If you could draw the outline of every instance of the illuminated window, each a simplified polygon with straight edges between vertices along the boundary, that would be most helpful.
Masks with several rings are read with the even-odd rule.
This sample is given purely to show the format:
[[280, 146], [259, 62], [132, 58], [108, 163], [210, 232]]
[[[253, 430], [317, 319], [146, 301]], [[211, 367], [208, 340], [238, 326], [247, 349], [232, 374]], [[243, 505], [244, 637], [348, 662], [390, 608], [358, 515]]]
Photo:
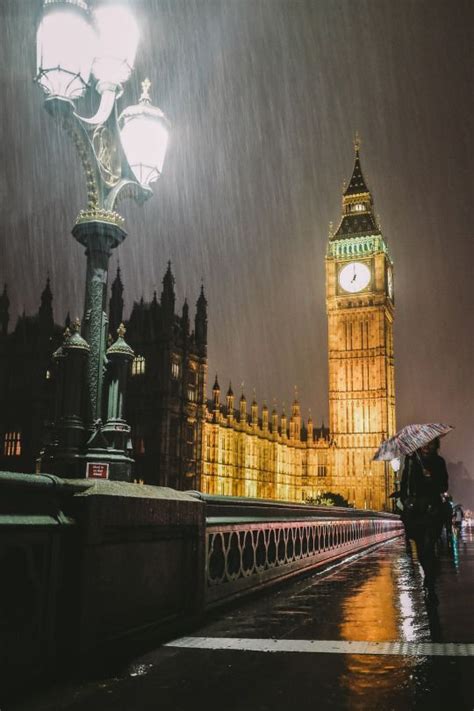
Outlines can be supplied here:
[[141, 375], [145, 374], [145, 359], [142, 355], [137, 355], [134, 359], [132, 363], [132, 376]]
[[188, 400], [192, 402], [194, 402], [196, 399], [196, 394], [194, 389], [188, 388]]
[[47, 380], [51, 379], [51, 372], [48, 368], [48, 370], [46, 370], [45, 377]]
[[318, 465], [317, 476], [320, 477], [326, 477], [327, 475], [327, 469], [326, 465]]
[[365, 210], [365, 204], [363, 203], [357, 203], [353, 205], [353, 210], [356, 211], [361, 212]]
[[21, 431], [14, 431], [5, 433], [4, 438], [4, 456], [21, 456]]
[[180, 375], [180, 367], [179, 363], [175, 362], [172, 362], [171, 367], [171, 374], [174, 379], [178, 379]]

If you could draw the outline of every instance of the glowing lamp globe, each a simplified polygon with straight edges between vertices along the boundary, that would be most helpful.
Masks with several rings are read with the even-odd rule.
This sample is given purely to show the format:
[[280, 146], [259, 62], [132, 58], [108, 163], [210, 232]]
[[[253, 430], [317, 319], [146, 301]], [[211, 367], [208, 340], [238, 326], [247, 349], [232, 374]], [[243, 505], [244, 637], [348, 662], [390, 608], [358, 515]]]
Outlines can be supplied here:
[[37, 81], [49, 97], [57, 97], [71, 101], [82, 96], [86, 90], [95, 53], [96, 38], [94, 30], [89, 22], [88, 5], [82, 0], [43, 0], [43, 15], [37, 30]]
[[97, 55], [94, 60], [92, 71], [98, 82], [98, 90], [101, 91], [101, 87], [118, 86], [127, 81], [132, 71], [139, 39], [139, 30], [133, 15], [127, 7], [118, 5], [105, 5], [94, 10], [94, 19], [98, 34], [98, 44]]
[[121, 141], [127, 160], [137, 181], [143, 186], [147, 186], [155, 181], [160, 177], [167, 147], [169, 132], [169, 123], [161, 110], [151, 104], [149, 93], [150, 82], [146, 79], [142, 84], [142, 93], [139, 104], [131, 106], [124, 110], [119, 118]]

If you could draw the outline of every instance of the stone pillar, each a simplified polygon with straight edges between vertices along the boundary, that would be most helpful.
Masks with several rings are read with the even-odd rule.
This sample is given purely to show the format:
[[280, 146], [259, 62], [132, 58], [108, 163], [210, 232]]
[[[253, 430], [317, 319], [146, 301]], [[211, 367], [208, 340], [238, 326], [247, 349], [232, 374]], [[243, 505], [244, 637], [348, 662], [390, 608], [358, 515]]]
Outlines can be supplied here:
[[86, 401], [85, 394], [85, 377], [87, 360], [89, 353], [89, 346], [79, 333], [81, 323], [77, 319], [70, 328], [66, 329], [62, 346], [54, 353], [53, 358], [55, 365], [55, 420], [52, 440], [43, 453], [41, 464], [41, 470], [69, 478], [80, 478], [84, 476], [83, 469], [84, 465], [82, 450], [84, 443], [86, 429], [84, 419]]
[[109, 348], [106, 353], [108, 361], [106, 379], [107, 405], [107, 419], [102, 432], [108, 443], [108, 456], [111, 462], [111, 478], [125, 480], [130, 480], [133, 460], [128, 453], [131, 429], [125, 419], [125, 403], [128, 375], [130, 364], [134, 357], [134, 350], [124, 341], [125, 328], [122, 322], [117, 330], [118, 338]]

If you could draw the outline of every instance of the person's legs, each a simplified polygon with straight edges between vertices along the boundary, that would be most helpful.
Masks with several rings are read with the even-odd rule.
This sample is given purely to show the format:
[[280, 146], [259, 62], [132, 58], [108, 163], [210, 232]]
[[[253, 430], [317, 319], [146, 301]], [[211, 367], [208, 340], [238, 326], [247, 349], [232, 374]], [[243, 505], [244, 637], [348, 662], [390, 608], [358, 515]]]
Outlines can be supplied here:
[[423, 526], [418, 529], [415, 540], [418, 558], [424, 573], [424, 579], [423, 586], [426, 592], [428, 601], [433, 602], [437, 602], [437, 597], [435, 591], [436, 561], [435, 546], [437, 532], [436, 528], [429, 526]]

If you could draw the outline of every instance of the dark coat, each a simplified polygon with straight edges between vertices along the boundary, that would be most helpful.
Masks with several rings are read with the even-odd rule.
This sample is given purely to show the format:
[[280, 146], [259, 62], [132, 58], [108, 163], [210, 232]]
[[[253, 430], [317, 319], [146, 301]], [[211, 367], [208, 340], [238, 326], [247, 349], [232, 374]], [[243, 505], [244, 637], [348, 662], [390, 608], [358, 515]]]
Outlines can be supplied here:
[[[404, 524], [407, 535], [414, 538], [425, 535], [425, 532], [432, 532], [433, 536], [440, 533], [443, 521], [443, 505], [441, 494], [448, 489], [448, 475], [444, 459], [435, 453], [427, 457], [422, 458], [422, 465], [416, 453], [406, 458], [402, 476], [400, 497], [404, 507], [401, 517]], [[429, 473], [424, 474], [423, 470]]]
[[[422, 498], [432, 503], [441, 503], [441, 494], [447, 491], [448, 487], [448, 475], [445, 460], [436, 453], [425, 457], [421, 457], [423, 468], [416, 454], [410, 455], [406, 458], [401, 481], [401, 497], [402, 503], [409, 496], [414, 496], [418, 498]], [[423, 469], [429, 472], [429, 476], [423, 473]]]

